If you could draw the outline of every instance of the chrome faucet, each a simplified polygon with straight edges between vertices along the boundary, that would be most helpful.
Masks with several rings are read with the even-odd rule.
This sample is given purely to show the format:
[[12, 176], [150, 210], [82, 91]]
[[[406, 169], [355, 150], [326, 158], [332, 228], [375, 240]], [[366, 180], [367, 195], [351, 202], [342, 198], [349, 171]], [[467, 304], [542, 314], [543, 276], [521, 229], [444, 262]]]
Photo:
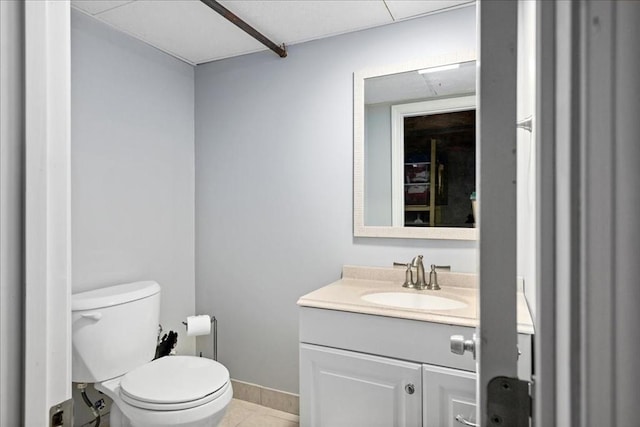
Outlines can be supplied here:
[[[414, 257], [411, 263], [402, 263], [394, 262], [393, 265], [396, 266], [406, 266], [405, 281], [402, 286], [406, 288], [414, 289], [423, 290], [427, 288], [425, 277], [425, 272], [423, 262], [423, 255], [419, 255]], [[416, 270], [416, 279], [414, 282], [413, 269], [414, 267]]]
[[416, 275], [415, 288], [422, 290], [427, 288], [427, 284], [425, 280], [425, 273], [423, 261], [423, 255], [419, 255], [414, 257], [411, 263], [412, 267], [416, 268]]

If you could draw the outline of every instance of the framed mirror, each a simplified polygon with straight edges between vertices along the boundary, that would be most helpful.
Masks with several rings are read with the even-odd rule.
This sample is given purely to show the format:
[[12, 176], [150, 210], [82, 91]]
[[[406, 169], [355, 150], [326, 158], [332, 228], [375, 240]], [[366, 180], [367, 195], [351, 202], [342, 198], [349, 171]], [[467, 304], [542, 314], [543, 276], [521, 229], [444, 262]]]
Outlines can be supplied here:
[[369, 69], [354, 73], [354, 237], [382, 237], [467, 240], [478, 239], [475, 224], [475, 187], [476, 73], [475, 52], [471, 51], [404, 64]]

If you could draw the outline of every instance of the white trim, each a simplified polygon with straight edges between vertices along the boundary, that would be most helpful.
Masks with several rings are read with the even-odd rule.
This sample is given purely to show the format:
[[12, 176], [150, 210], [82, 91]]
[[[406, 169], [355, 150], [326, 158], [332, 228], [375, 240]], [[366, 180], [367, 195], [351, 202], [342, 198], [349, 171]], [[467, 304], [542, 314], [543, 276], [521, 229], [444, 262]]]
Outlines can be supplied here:
[[0, 426], [17, 426], [24, 425], [22, 415], [22, 379], [23, 375], [22, 362], [23, 358], [22, 341], [24, 332], [23, 323], [24, 249], [23, 243], [24, 191], [24, 41], [24, 3], [0, 1], [0, 263]]
[[433, 227], [416, 228], [412, 227], [366, 226], [364, 220], [364, 189], [365, 185], [364, 168], [365, 163], [364, 118], [364, 80], [368, 78], [445, 65], [455, 63], [467, 62], [476, 60], [476, 53], [473, 49], [424, 59], [405, 63], [374, 67], [354, 72], [354, 105], [353, 109], [354, 121], [354, 168], [353, 177], [354, 199], [354, 237], [406, 238], [462, 240], [477, 240], [478, 231], [474, 228], [455, 228]]
[[555, 340], [556, 316], [555, 308], [556, 292], [556, 185], [556, 108], [556, 26], [556, 4], [552, 2], [538, 2], [536, 6], [536, 90], [534, 132], [536, 139], [536, 192], [537, 208], [535, 220], [536, 238], [536, 303], [534, 344], [536, 353], [535, 364], [534, 421], [534, 425], [542, 426], [565, 425], [556, 423], [556, 344]]
[[472, 96], [463, 96], [441, 99], [394, 105], [391, 106], [391, 152], [392, 174], [392, 227], [404, 227], [404, 139], [404, 117], [410, 117], [455, 112], [476, 108], [476, 98], [473, 94]]
[[[556, 235], [555, 240], [555, 280], [558, 285], [555, 292], [556, 303], [555, 314], [555, 341], [556, 359], [555, 364], [556, 412], [555, 425], [580, 425], [579, 394], [579, 375], [581, 363], [579, 342], [581, 336], [579, 328], [580, 295], [579, 291], [580, 279], [579, 263], [580, 259], [580, 210], [579, 206], [580, 166], [579, 142], [580, 128], [579, 105], [582, 94], [579, 84], [580, 60], [581, 54], [576, 4], [572, 2], [560, 2], [555, 5], [556, 13], [556, 50], [565, 54], [556, 56], [556, 84], [555, 155], [556, 159], [555, 210]], [[546, 412], [546, 400], [540, 400], [536, 412]]]
[[479, 237], [479, 320], [478, 335], [479, 339], [478, 360], [478, 419], [482, 427], [491, 425], [487, 408], [487, 388], [490, 381], [499, 376], [517, 378], [517, 343], [516, 288], [513, 284], [516, 277], [517, 253], [516, 152], [517, 30], [517, 2], [509, 2], [484, 0], [479, 3], [478, 14], [479, 41], [478, 104], [477, 136], [478, 140], [477, 180], [480, 239]]
[[25, 325], [25, 426], [49, 426], [49, 408], [71, 398], [71, 355], [70, 298], [71, 294], [70, 189], [70, 8], [68, 0], [25, 2], [26, 42], [25, 64], [26, 152], [25, 226], [26, 264]]

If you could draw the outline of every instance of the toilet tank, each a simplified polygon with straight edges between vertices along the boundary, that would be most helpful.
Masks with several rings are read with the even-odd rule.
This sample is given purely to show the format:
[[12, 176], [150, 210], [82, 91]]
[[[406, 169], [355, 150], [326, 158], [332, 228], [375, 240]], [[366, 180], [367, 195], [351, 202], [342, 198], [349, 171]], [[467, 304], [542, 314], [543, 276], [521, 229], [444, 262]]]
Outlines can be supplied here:
[[159, 324], [160, 294], [161, 287], [154, 281], [140, 281], [101, 288], [72, 295], [72, 382], [94, 383], [117, 377], [152, 360], [155, 354]]

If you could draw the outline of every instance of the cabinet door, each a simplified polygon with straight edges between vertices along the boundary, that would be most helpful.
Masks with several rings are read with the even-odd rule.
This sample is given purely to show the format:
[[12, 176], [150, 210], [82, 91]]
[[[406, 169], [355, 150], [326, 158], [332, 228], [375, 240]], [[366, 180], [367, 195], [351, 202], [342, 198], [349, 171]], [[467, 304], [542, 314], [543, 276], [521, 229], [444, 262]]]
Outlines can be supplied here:
[[423, 427], [461, 427], [465, 425], [472, 425], [476, 423], [476, 373], [429, 365], [423, 365]]
[[422, 383], [422, 365], [386, 358], [353, 352], [305, 344], [300, 344], [300, 427], [419, 427], [422, 423]]

